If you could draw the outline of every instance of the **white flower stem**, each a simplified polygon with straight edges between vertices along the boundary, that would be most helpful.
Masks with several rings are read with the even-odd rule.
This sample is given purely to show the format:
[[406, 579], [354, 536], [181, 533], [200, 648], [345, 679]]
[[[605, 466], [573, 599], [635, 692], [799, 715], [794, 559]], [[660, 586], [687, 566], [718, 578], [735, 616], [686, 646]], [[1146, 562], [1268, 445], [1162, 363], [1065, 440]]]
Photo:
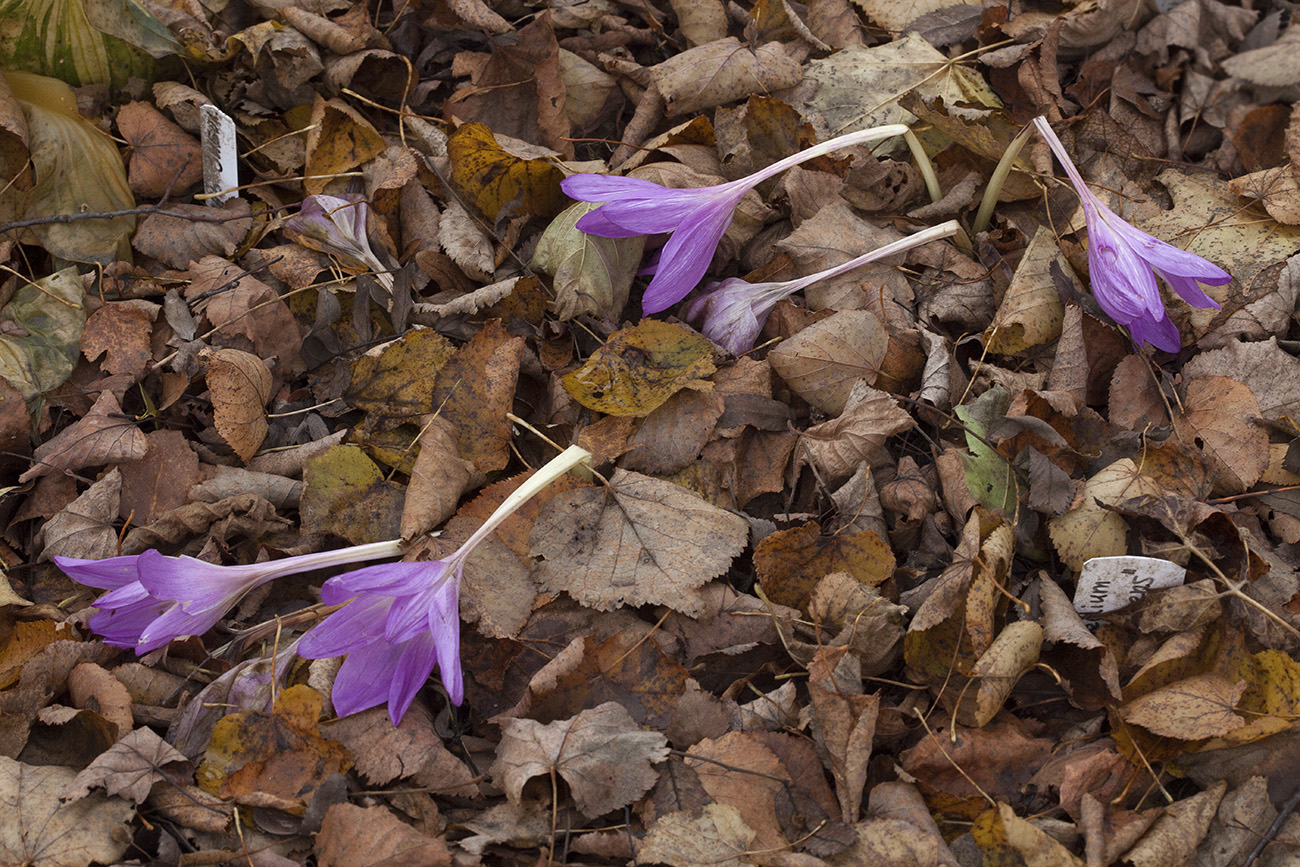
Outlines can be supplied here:
[[505, 499], [474, 534], [470, 536], [457, 552], [468, 554], [476, 545], [529, 500], [563, 475], [581, 464], [591, 462], [591, 453], [574, 444], [544, 465]]
[[998, 163], [986, 187], [971, 230], [974, 235], [986, 230], [989, 225], [1000, 193], [1013, 167], [1014, 162], [1028, 139], [1031, 129], [1027, 125], [1011, 142]]
[[915, 134], [908, 127], [903, 136], [921, 172], [932, 202], [937, 202], [942, 198], [942, 194], [938, 179], [931, 161]]
[[265, 579], [314, 570], [327, 567], [398, 556], [404, 552], [404, 545], [400, 539], [379, 542], [339, 549], [296, 556], [256, 565], [265, 569]]
[[932, 241], [952, 236], [960, 232], [960, 226], [954, 219], [923, 229], [909, 236], [885, 245], [826, 270], [791, 281], [788, 285], [788, 294], [822, 280], [834, 277], [863, 265], [924, 244]]
[[833, 138], [805, 149], [768, 166], [742, 180], [746, 188], [750, 188], [788, 169], [807, 161], [845, 147], [875, 142], [896, 136], [903, 136], [910, 132], [907, 126], [900, 124], [891, 124], [857, 131]]
[[1087, 204], [1091, 204], [1090, 199], [1095, 200], [1095, 196], [1090, 189], [1068, 154], [1063, 144], [1043, 115], [1034, 119], [1033, 123], [1057, 158], [1062, 165], [1081, 199]]

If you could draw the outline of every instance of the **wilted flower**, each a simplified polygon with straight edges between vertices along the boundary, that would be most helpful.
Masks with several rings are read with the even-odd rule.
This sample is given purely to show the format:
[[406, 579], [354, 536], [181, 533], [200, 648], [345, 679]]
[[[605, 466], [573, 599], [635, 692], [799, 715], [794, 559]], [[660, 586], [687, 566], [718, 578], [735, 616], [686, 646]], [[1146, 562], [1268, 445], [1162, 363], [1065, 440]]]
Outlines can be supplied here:
[[337, 255], [365, 266], [374, 272], [376, 279], [391, 292], [393, 288], [393, 279], [387, 268], [376, 257], [369, 244], [366, 229], [368, 208], [364, 200], [357, 195], [337, 196], [319, 194], [307, 196], [303, 199], [299, 213], [285, 220], [285, 228], [299, 236], [308, 246]]
[[670, 189], [642, 179], [593, 174], [574, 174], [560, 184], [567, 195], [579, 201], [604, 203], [578, 220], [577, 227], [586, 233], [609, 238], [623, 238], [649, 234], [672, 233], [661, 254], [655, 276], [645, 291], [642, 304], [646, 315], [661, 311], [680, 301], [698, 284], [708, 268], [717, 247], [732, 220], [734, 210], [746, 193], [762, 182], [791, 167], [841, 148], [909, 133], [904, 125], [888, 125], [842, 135], [794, 154], [744, 178], [724, 184], [694, 189]]
[[71, 577], [84, 585], [108, 591], [93, 603], [100, 609], [87, 623], [110, 646], [134, 648], [139, 655], [160, 647], [181, 636], [200, 635], [208, 630], [251, 589], [284, 575], [401, 554], [401, 542], [388, 541], [240, 566], [220, 566], [185, 556], [171, 558], [151, 549], [140, 554], [97, 560], [55, 557], [56, 564]]
[[1064, 167], [1083, 205], [1088, 229], [1088, 252], [1090, 279], [1093, 293], [1102, 309], [1115, 321], [1127, 327], [1137, 348], [1147, 343], [1170, 352], [1177, 352], [1181, 347], [1180, 333], [1168, 316], [1155, 277], [1156, 273], [1190, 305], [1202, 308], [1219, 308], [1219, 304], [1207, 295], [1197, 284], [1222, 285], [1231, 281], [1232, 275], [1201, 257], [1173, 246], [1135, 228], [1115, 214], [1089, 188], [1045, 118], [1037, 117], [1034, 124]]
[[956, 221], [951, 220], [937, 226], [927, 228], [833, 267], [814, 274], [788, 281], [751, 284], [740, 278], [732, 278], [710, 285], [702, 296], [692, 303], [688, 312], [688, 320], [703, 318], [702, 332], [735, 356], [751, 349], [771, 310], [778, 301], [823, 279], [829, 279], [863, 265], [938, 239], [954, 235], [960, 228]]
[[397, 725], [436, 665], [451, 701], [458, 705], [463, 699], [463, 681], [459, 655], [459, 588], [465, 562], [479, 543], [516, 510], [561, 475], [592, 457], [585, 450], [573, 445], [534, 473], [493, 512], [481, 527], [452, 554], [437, 561], [388, 563], [367, 567], [330, 578], [322, 589], [322, 600], [328, 604], [348, 603], [304, 636], [298, 647], [300, 657], [323, 658], [347, 655], [334, 683], [332, 701], [339, 715], [348, 715], [388, 701], [390, 720]]

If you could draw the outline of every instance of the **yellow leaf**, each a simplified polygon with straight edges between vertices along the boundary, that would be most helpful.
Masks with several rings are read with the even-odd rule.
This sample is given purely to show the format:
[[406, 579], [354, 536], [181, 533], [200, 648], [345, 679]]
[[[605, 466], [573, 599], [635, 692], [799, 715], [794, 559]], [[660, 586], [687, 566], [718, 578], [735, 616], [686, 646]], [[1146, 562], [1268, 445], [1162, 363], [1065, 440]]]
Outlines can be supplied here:
[[506, 205], [518, 201], [518, 213], [549, 218], [558, 214], [564, 205], [565, 198], [559, 186], [564, 175], [558, 167], [543, 159], [524, 159], [510, 154], [499, 145], [488, 127], [480, 123], [466, 123], [450, 136], [447, 147], [452, 166], [451, 183], [490, 219], [494, 220]]
[[577, 402], [590, 409], [616, 416], [644, 416], [664, 403], [673, 394], [686, 387], [705, 389], [709, 387], [702, 379], [715, 371], [711, 341], [679, 325], [648, 319], [634, 327], [617, 332], [579, 368], [564, 377], [563, 386]]

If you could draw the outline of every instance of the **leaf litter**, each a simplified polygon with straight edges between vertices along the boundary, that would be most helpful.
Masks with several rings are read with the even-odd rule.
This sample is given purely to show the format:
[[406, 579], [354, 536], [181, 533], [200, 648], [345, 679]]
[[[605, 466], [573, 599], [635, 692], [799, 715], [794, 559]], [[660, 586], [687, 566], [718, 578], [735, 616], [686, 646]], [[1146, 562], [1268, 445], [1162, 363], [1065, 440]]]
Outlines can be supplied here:
[[[437, 4], [176, 6], [67, 1], [48, 17], [20, 0], [0, 5], [0, 258], [0, 497], [10, 521], [0, 545], [0, 800], [0, 860], [39, 865], [154, 863], [839, 865], [850, 864], [1280, 864], [1295, 856], [1300, 755], [1300, 399], [1296, 336], [1300, 120], [1289, 100], [1299, 79], [1284, 4], [1106, 2], [1064, 7], [859, 1], [560, 3], [535, 15], [501, 0]], [[99, 560], [149, 550], [240, 566], [399, 537], [423, 561], [445, 557], [567, 442], [594, 452], [591, 471], [559, 481], [505, 522], [467, 558], [459, 604], [465, 704], [429, 681], [398, 726], [380, 706], [339, 719], [331, 702], [340, 663], [296, 657], [296, 640], [325, 614], [319, 572], [256, 587], [210, 631], [136, 658], [88, 629], [95, 594], [55, 568], [53, 557]], [[834, 151], [748, 193], [711, 254], [709, 278], [772, 284], [813, 274], [941, 219], [958, 219], [964, 233], [810, 286], [762, 315], [753, 349], [736, 358], [703, 336], [691, 300], [651, 318], [639, 309], [663, 236], [588, 234], [597, 203], [570, 203], [559, 184], [575, 172], [632, 176], [680, 190], [738, 180], [817, 141], [882, 123], [906, 123], [917, 137]], [[1182, 352], [1137, 351], [1090, 294], [1100, 276], [1082, 211], [1039, 141], [998, 169], [1020, 128], [1045, 114], [1096, 195], [1138, 229], [1226, 268], [1234, 280], [1206, 288], [1217, 309], [1163, 297]], [[1181, 583], [1153, 590], [1137, 565], [1105, 612], [1071, 602], [1085, 562], [1114, 555], [1164, 560], [1186, 571]], [[204, 198], [203, 105], [233, 118], [242, 188], [221, 208]], [[309, 195], [353, 205], [343, 213], [288, 223]]]

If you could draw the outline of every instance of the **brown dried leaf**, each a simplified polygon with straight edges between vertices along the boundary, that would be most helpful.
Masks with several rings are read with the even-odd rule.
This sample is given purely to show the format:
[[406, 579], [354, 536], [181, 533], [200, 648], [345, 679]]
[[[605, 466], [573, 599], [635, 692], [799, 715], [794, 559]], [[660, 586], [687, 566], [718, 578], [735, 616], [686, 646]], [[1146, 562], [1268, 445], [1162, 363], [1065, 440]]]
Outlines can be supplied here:
[[150, 525], [131, 530], [122, 544], [122, 554], [137, 554], [146, 549], [178, 544], [196, 535], [208, 533], [219, 542], [236, 535], [254, 538], [285, 528], [289, 521], [277, 516], [275, 507], [255, 493], [244, 493], [213, 503], [192, 503], [165, 514]]
[[684, 390], [675, 394], [648, 415], [628, 442], [629, 453], [625, 455], [621, 464], [625, 469], [650, 474], [667, 474], [680, 471], [700, 456], [724, 410], [724, 400], [719, 394]]
[[698, 613], [704, 605], [697, 588], [725, 571], [747, 543], [749, 528], [745, 519], [709, 504], [686, 489], [671, 483], [618, 469], [607, 487], [588, 487], [555, 497], [539, 516], [532, 533], [532, 555], [543, 558], [539, 568], [539, 585], [552, 592], [566, 591], [584, 605], [607, 611], [622, 605], [662, 604], [688, 614]]
[[226, 334], [242, 334], [252, 342], [256, 354], [263, 358], [278, 357], [280, 366], [286, 375], [295, 375], [305, 369], [300, 355], [301, 341], [297, 324], [287, 305], [271, 287], [249, 275], [242, 268], [216, 256], [205, 256], [188, 270], [192, 281], [186, 291], [186, 297], [192, 299], [201, 297], [206, 293], [215, 293], [201, 309], [213, 326]]
[[449, 518], [455, 511], [460, 498], [468, 489], [477, 472], [473, 464], [461, 458], [456, 441], [456, 432], [451, 422], [440, 414], [425, 425], [419, 437], [420, 450], [414, 462], [402, 510], [400, 528], [402, 538], [409, 539], [431, 530]]
[[358, 111], [340, 99], [325, 100], [318, 95], [313, 106], [306, 143], [307, 152], [305, 189], [311, 194], [321, 194], [337, 175], [363, 165], [386, 150], [387, 144], [382, 137]]
[[[177, 270], [183, 270], [207, 256], [229, 257], [233, 255], [252, 227], [251, 209], [247, 199], [235, 198], [215, 208], [204, 205], [172, 204], [166, 206], [167, 214], [151, 214], [143, 218], [132, 240], [132, 245], [141, 253]], [[194, 217], [209, 217], [222, 212], [229, 218], [219, 221]]]
[[802, 66], [777, 43], [772, 41], [752, 51], [733, 37], [728, 37], [676, 54], [650, 69], [651, 75], [665, 101], [667, 115], [675, 117], [740, 100], [753, 95], [766, 95], [798, 84], [802, 77]]
[[0, 756], [0, 809], [5, 810], [6, 820], [0, 823], [0, 862], [38, 867], [86, 867], [93, 862], [104, 864], [115, 863], [125, 852], [131, 840], [129, 825], [134, 813], [133, 807], [125, 800], [97, 795], [68, 803], [59, 800], [77, 774], [72, 769], [56, 766], [31, 766]]
[[233, 349], [221, 349], [214, 351], [205, 349], [199, 353], [199, 358], [208, 364], [207, 381], [214, 410], [214, 419], [218, 432], [244, 462], [251, 460], [269, 431], [264, 409], [271, 396], [272, 376], [265, 362], [253, 354]]
[[43, 548], [40, 561], [47, 561], [56, 555], [87, 559], [101, 559], [117, 555], [118, 534], [113, 524], [119, 513], [122, 478], [116, 467], [94, 484], [69, 505], [48, 520], [42, 529]]
[[682, 867], [696, 867], [701, 864], [707, 864], [711, 867], [741, 867], [748, 862], [741, 860], [756, 837], [754, 831], [747, 826], [736, 808], [723, 804], [706, 804], [700, 812], [675, 812], [660, 816], [647, 830], [637, 854], [637, 863], [659, 863]]
[[824, 536], [817, 522], [809, 522], [800, 526], [772, 533], [760, 541], [754, 552], [755, 571], [766, 595], [775, 603], [806, 610], [821, 580], [832, 573], [847, 573], [860, 583], [870, 586], [881, 585], [893, 575], [895, 559], [889, 547], [872, 531]]
[[1185, 440], [1196, 443], [1211, 460], [1216, 469], [1214, 492], [1221, 494], [1242, 493], [1256, 483], [1268, 465], [1268, 434], [1252, 421], [1261, 415], [1258, 401], [1246, 385], [1229, 377], [1212, 376], [1193, 379], [1187, 382], [1182, 414], [1174, 420], [1175, 431]]
[[384, 707], [372, 708], [322, 725], [322, 734], [343, 744], [356, 759], [356, 771], [372, 784], [382, 786], [397, 779], [415, 776], [432, 764], [436, 764], [441, 772], [436, 783], [436, 791], [463, 796], [477, 795], [477, 789], [472, 783], [473, 776], [464, 763], [450, 754], [435, 731], [427, 709], [418, 702], [410, 707], [399, 725], [394, 728]]
[[345, 803], [331, 805], [316, 837], [317, 863], [323, 867], [396, 867], [400, 865], [427, 865], [431, 867], [451, 867], [452, 857], [444, 838], [430, 838], [399, 819], [387, 808], [378, 805], [367, 808]]
[[870, 312], [861, 310], [843, 310], [806, 328], [774, 349], [767, 357], [773, 368], [798, 395], [833, 416], [843, 412], [855, 383], [865, 379], [869, 386], [874, 383], [885, 360], [888, 337], [878, 318]]
[[173, 197], [182, 196], [203, 177], [203, 161], [199, 142], [151, 105], [144, 102], [131, 102], [121, 108], [117, 117], [118, 130], [131, 146], [128, 177], [131, 189], [138, 197], [152, 199], [169, 195]]
[[450, 421], [457, 429], [459, 453], [480, 471], [486, 473], [502, 470], [509, 461], [510, 422], [505, 416], [512, 410], [524, 341], [507, 333], [499, 320], [491, 320], [439, 370], [433, 394], [434, 405], [441, 407], [440, 416]]
[[61, 797], [65, 800], [77, 800], [85, 797], [93, 787], [103, 787], [110, 796], [121, 795], [140, 805], [147, 797], [154, 783], [167, 779], [164, 766], [178, 762], [187, 762], [187, 758], [165, 741], [151, 729], [143, 727], [128, 733], [75, 777]]
[[891, 466], [895, 460], [884, 444], [889, 437], [914, 427], [916, 421], [894, 401], [893, 397], [858, 380], [853, 385], [842, 413], [837, 418], [808, 428], [800, 441], [811, 461], [829, 482], [836, 482], [850, 476], [864, 463], [874, 468]]
[[132, 702], [126, 687], [98, 664], [86, 662], [77, 666], [69, 673], [68, 682], [70, 702], [73, 707], [92, 710], [98, 713], [107, 721], [116, 726], [119, 736], [131, 731], [133, 725]]
[[868, 765], [879, 712], [879, 694], [869, 696], [844, 692], [834, 679], [834, 672], [847, 648], [829, 648], [819, 653], [810, 665], [808, 685], [813, 719], [817, 724], [819, 746], [829, 760], [843, 821], [851, 823], [857, 820], [865, 787]]
[[1120, 712], [1126, 721], [1159, 735], [1189, 741], [1222, 736], [1245, 726], [1247, 721], [1233, 711], [1246, 689], [1245, 681], [1231, 682], [1217, 674], [1205, 674], [1182, 680], [1148, 693], [1126, 704]]
[[21, 483], [58, 471], [71, 471], [112, 463], [138, 460], [144, 457], [148, 446], [145, 436], [135, 425], [132, 419], [123, 413], [116, 397], [111, 391], [105, 390], [100, 393], [94, 404], [86, 415], [51, 439], [36, 448], [33, 454], [33, 465], [18, 478]]
[[99, 367], [107, 374], [125, 373], [136, 379], [143, 374], [151, 357], [150, 339], [153, 331], [153, 320], [158, 308], [142, 302], [108, 302], [89, 317], [81, 337], [81, 349], [87, 360], [93, 361], [101, 355], [105, 356]]
[[777, 799], [790, 781], [790, 773], [774, 752], [762, 743], [752, 733], [730, 732], [717, 739], [706, 739], [688, 750], [687, 766], [695, 770], [704, 789], [719, 804], [728, 805], [739, 811], [742, 821], [755, 832], [754, 848], [778, 850], [790, 844], [780, 829], [775, 807]]
[[122, 464], [118, 469], [122, 473], [123, 487], [121, 502], [121, 518], [130, 520], [133, 525], [147, 525], [163, 515], [185, 505], [190, 487], [199, 481], [199, 460], [180, 431], [162, 430], [146, 434], [147, 450], [142, 460]]
[[624, 708], [612, 701], [567, 720], [560, 720], [544, 726], [530, 719], [502, 718], [502, 739], [496, 759], [489, 772], [502, 786], [513, 803], [521, 803], [524, 785], [533, 777], [557, 773], [568, 784], [578, 809], [586, 816], [593, 817], [632, 803], [654, 785], [657, 775], [651, 766], [668, 758], [667, 738], [657, 732], [642, 731]]

